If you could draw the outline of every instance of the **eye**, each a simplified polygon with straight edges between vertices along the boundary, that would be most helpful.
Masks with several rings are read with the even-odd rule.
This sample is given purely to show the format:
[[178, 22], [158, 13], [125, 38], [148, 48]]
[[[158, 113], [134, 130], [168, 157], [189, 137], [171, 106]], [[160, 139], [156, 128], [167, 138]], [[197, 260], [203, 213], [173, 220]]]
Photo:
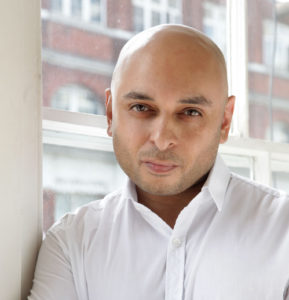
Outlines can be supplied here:
[[137, 112], [145, 112], [149, 110], [150, 109], [146, 106], [141, 104], [136, 104], [132, 106], [131, 109]]
[[198, 111], [194, 109], [188, 109], [184, 111], [184, 114], [187, 116], [201, 116], [201, 113]]

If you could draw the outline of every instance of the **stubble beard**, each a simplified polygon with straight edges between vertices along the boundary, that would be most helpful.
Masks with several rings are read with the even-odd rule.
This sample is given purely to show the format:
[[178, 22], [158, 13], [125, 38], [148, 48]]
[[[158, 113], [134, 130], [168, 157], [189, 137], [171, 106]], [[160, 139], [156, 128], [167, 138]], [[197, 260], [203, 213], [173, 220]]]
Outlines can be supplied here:
[[[138, 157], [133, 158], [127, 148], [124, 142], [119, 137], [117, 133], [114, 133], [113, 138], [113, 144], [116, 157], [121, 168], [126, 174], [135, 184], [139, 188], [145, 192], [153, 195], [164, 196], [170, 196], [180, 194], [189, 189], [192, 189], [206, 179], [208, 174], [214, 163], [217, 154], [218, 146], [214, 147], [215, 143], [212, 143], [212, 146], [206, 156], [198, 158], [202, 161], [201, 165], [197, 160], [195, 163], [186, 173], [183, 173], [176, 178], [168, 181], [164, 178], [167, 176], [159, 176], [155, 175], [154, 178], [146, 180], [141, 173], [139, 162], [141, 158], [164, 160], [168, 160], [173, 162], [180, 166], [179, 168], [185, 164], [183, 160], [176, 156], [176, 154], [171, 151], [161, 152], [154, 148], [147, 151], [141, 151]], [[182, 170], [177, 170], [175, 171], [179, 172]], [[171, 177], [175, 175], [167, 175]]]

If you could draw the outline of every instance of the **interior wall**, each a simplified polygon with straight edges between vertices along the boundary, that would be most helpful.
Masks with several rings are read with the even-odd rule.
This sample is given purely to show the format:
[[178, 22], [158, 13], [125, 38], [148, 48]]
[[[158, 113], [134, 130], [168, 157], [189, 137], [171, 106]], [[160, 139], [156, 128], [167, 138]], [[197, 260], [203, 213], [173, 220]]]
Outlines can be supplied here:
[[40, 0], [10, 0], [8, 1], [0, 1], [0, 35], [1, 39], [0, 54], [0, 164], [0, 292], [0, 299], [11, 300], [26, 299], [31, 284], [38, 247], [41, 240], [41, 217], [42, 213], [41, 202], [41, 96], [41, 41]]

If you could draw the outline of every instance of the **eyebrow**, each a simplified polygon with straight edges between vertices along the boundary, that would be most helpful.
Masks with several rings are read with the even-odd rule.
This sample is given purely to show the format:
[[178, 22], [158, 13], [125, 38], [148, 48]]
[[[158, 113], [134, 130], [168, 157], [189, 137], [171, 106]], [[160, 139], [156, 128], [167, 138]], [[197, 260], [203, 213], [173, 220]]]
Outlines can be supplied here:
[[190, 97], [179, 100], [180, 103], [189, 104], [195, 104], [207, 106], [211, 106], [212, 105], [212, 101], [208, 99], [203, 96], [192, 96], [194, 97]]
[[[182, 99], [181, 99], [177, 102], [184, 104], [195, 104], [207, 106], [211, 106], [212, 105], [212, 101], [208, 99], [203, 96], [191, 96], [193, 97], [189, 97]], [[143, 93], [134, 91], [132, 91], [124, 95], [124, 98], [130, 100], [145, 100], [154, 101], [154, 98], [151, 97]]]
[[130, 100], [130, 99], [133, 100], [146, 100], [153, 101], [155, 100], [151, 97], [143, 93], [139, 92], [132, 91], [124, 95], [124, 98]]

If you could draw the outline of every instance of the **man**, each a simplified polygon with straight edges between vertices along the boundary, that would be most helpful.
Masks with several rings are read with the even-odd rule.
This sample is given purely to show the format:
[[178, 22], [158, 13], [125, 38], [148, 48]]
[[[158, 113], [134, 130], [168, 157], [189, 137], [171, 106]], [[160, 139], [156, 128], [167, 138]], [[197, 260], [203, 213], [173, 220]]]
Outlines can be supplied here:
[[108, 134], [112, 136], [115, 153], [120, 165], [129, 178], [126, 186], [121, 190], [79, 209], [77, 213], [67, 215], [47, 233], [40, 252], [30, 299], [53, 300], [116, 300], [169, 300], [180, 299], [231, 300], [284, 299], [289, 277], [289, 199], [278, 192], [230, 173], [217, 153], [219, 144], [227, 141], [234, 105], [234, 96], [228, 97], [225, 62], [222, 54], [215, 44], [198, 31], [182, 25], [161, 25], [142, 32], [129, 41], [122, 50], [114, 72], [111, 87], [106, 92]]

